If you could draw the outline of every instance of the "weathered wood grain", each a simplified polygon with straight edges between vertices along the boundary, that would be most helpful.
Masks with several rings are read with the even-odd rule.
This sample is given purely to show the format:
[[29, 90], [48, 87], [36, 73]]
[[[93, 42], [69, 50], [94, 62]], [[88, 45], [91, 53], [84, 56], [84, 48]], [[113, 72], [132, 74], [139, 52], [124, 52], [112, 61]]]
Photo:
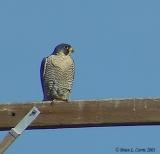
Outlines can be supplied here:
[[148, 98], [150, 99], [129, 99], [113, 100], [111, 99], [107, 100], [73, 101], [68, 103], [64, 102], [57, 102], [53, 103], [47, 102], [30, 102], [15, 104], [17, 103], [3, 104], [0, 105], [0, 130], [8, 130], [15, 126], [34, 105], [39, 109], [41, 113], [37, 118], [27, 129], [42, 129], [49, 128], [47, 129], [62, 128], [66, 128], [89, 127], [98, 127], [107, 126], [140, 125], [149, 125], [160, 124], [160, 99]]

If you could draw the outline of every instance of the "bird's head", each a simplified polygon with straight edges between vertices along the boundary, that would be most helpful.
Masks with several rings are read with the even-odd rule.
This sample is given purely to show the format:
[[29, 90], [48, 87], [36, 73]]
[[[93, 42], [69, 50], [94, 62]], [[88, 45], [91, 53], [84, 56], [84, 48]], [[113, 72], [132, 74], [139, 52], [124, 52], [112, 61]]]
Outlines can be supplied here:
[[53, 55], [71, 55], [74, 51], [71, 45], [63, 43], [58, 45], [57, 45], [52, 54]]

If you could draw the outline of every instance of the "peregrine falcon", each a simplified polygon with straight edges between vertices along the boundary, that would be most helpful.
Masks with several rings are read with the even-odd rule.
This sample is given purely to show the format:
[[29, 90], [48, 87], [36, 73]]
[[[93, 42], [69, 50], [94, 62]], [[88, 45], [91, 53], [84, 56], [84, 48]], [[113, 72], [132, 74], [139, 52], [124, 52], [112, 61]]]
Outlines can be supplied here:
[[56, 47], [53, 52], [52, 54], [47, 57], [43, 58], [41, 65], [40, 71], [41, 81], [43, 91], [44, 99], [42, 100], [47, 101], [52, 101], [57, 100], [68, 101], [71, 91], [74, 78], [75, 71], [75, 67], [74, 62], [71, 56], [71, 55], [73, 52], [74, 51], [71, 45], [62, 43], [57, 46]]

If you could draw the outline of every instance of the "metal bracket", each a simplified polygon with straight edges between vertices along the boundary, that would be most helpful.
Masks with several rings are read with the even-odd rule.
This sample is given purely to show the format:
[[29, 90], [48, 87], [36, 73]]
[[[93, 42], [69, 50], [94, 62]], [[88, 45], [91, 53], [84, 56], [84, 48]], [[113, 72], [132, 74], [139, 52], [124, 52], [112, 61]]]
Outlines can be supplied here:
[[21, 135], [26, 128], [35, 120], [40, 113], [41, 112], [37, 109], [39, 108], [33, 107], [24, 117], [14, 128], [12, 128], [0, 144], [0, 154], [3, 154], [11, 144], [15, 141], [17, 137]]
[[20, 135], [33, 121], [33, 119], [34, 121], [39, 114], [41, 112], [35, 107], [33, 107], [25, 116], [14, 128], [12, 128], [16, 134]]

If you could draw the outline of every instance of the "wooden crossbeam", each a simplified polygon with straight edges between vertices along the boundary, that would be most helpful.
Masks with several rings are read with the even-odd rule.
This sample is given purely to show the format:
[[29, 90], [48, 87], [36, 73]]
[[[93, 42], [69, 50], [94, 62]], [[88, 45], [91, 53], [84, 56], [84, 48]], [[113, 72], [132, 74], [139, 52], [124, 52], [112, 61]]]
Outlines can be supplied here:
[[30, 129], [44, 129], [67, 128], [90, 127], [115, 126], [134, 125], [153, 125], [155, 124], [160, 125], [160, 98], [154, 99], [155, 98], [145, 99], [139, 99], [133, 98], [135, 99], [131, 99], [111, 100], [113, 99], [105, 100], [75, 101], [67, 102], [53, 102], [55, 103], [47, 102], [30, 102], [15, 104], [17, 103], [3, 104], [0, 105], [0, 130], [9, 130], [17, 124], [33, 106], [36, 106], [41, 112], [37, 119], [27, 128]]

